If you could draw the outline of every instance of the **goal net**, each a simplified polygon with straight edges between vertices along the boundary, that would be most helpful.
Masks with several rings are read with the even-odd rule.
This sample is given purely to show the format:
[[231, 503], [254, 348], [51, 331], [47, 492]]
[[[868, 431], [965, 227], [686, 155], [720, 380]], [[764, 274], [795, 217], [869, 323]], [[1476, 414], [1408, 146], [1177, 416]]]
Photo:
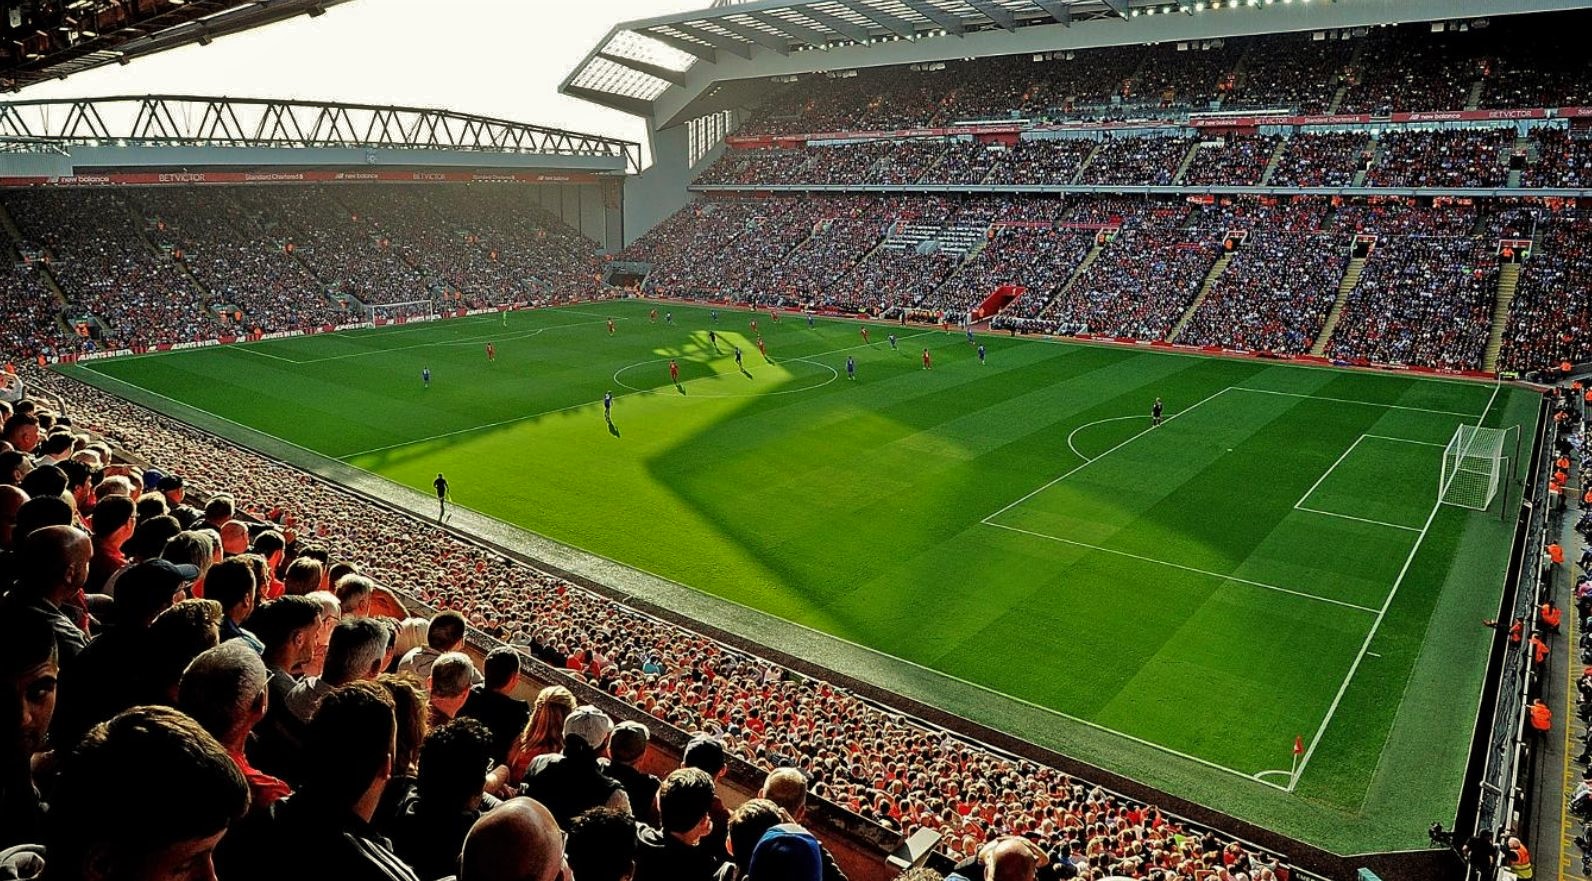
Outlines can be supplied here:
[[395, 303], [365, 305], [366, 321], [373, 325], [391, 323], [400, 323], [410, 320], [421, 320], [436, 317], [436, 303], [430, 299]]
[[1503, 452], [1506, 430], [1465, 425], [1458, 428], [1444, 451], [1441, 482], [1439, 490], [1441, 503], [1477, 510], [1484, 510], [1489, 507], [1499, 486], [1504, 460]]

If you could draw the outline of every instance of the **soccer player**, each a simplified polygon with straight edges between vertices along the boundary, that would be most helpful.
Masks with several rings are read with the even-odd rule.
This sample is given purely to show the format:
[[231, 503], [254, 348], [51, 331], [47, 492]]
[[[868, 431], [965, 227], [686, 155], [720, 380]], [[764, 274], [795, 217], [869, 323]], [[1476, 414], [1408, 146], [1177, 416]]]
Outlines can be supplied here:
[[770, 307], [770, 316], [772, 321], [777, 324], [780, 320], [780, 316], [778, 312], [774, 307]]
[[1158, 426], [1162, 423], [1163, 405], [1161, 398], [1157, 397], [1152, 406], [1152, 427]]
[[612, 391], [605, 391], [603, 399], [603, 404], [605, 421], [611, 423], [611, 410], [613, 399]]
[[607, 330], [610, 335], [614, 335], [616, 331], [614, 319], [610, 318], [607, 321]]
[[925, 348], [922, 353], [922, 369], [931, 371], [932, 367], [931, 357], [929, 349]]
[[715, 309], [710, 310], [710, 318], [713, 324], [717, 324], [719, 319], [718, 311]]
[[848, 379], [854, 381], [856, 378], [856, 363], [854, 357], [848, 355], [845, 367]]
[[677, 386], [679, 385], [679, 370], [677, 362], [672, 359], [669, 362], [668, 367], [670, 378], [672, 383]]
[[742, 365], [742, 352], [738, 346], [734, 346], [733, 349], [734, 360], [737, 368], [744, 372], [744, 368]]
[[487, 342], [485, 347], [487, 359], [491, 362], [495, 361], [495, 345], [491, 342]]
[[717, 336], [715, 331], [710, 329], [709, 336], [710, 342], [716, 354], [719, 350], [717, 343]]
[[658, 311], [654, 306], [649, 312], [649, 321], [655, 323], [657, 319]]
[[431, 373], [428, 367], [423, 367], [421, 374], [423, 385], [428, 390], [431, 382]]
[[503, 310], [500, 312], [501, 318], [501, 326], [506, 327], [507, 325], [507, 317], [508, 313], [507, 310]]
[[890, 348], [893, 351], [898, 350], [897, 336], [893, 333], [892, 333], [887, 336], [887, 340]]
[[433, 484], [439, 504], [439, 521], [445, 517], [446, 513], [446, 505], [448, 498], [449, 485], [443, 473], [439, 472]]
[[759, 329], [758, 322], [755, 316], [750, 319], [750, 329], [753, 334], [757, 334]]
[[815, 317], [812, 313], [808, 313], [806, 317], [809, 329], [815, 328]]
[[766, 345], [762, 337], [758, 336], [756, 340], [756, 344], [765, 361], [769, 361], [766, 349]]
[[972, 345], [975, 341], [974, 332], [971, 326], [966, 327], [966, 333], [967, 341]]
[[666, 325], [672, 325], [672, 311], [666, 311], [665, 316], [665, 321]]
[[861, 337], [864, 344], [869, 344], [869, 339], [868, 328], [864, 325], [860, 330]]
[[984, 344], [979, 344], [977, 347], [977, 355], [979, 363], [983, 366], [986, 362], [986, 350]]

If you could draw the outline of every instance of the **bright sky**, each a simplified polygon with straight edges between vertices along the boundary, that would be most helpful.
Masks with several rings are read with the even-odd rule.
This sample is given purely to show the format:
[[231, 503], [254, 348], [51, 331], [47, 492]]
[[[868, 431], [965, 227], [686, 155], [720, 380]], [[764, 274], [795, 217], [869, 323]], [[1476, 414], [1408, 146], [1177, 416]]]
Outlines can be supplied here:
[[300, 99], [439, 107], [645, 142], [643, 125], [633, 117], [557, 93], [557, 85], [617, 22], [708, 6], [708, 0], [356, 0], [329, 8], [317, 19], [301, 16], [285, 22], [135, 60], [128, 66], [111, 65], [23, 90], [16, 99], [38, 99], [163, 93]]

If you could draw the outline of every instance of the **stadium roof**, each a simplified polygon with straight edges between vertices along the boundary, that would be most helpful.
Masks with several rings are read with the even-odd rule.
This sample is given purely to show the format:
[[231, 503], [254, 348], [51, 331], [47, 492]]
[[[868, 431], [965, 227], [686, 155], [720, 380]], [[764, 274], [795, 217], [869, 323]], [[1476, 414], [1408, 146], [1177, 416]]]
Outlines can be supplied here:
[[283, 149], [326, 147], [407, 150], [435, 150], [546, 156], [611, 157], [621, 169], [639, 170], [640, 146], [631, 141], [438, 109], [326, 102], [189, 96], [154, 95], [0, 102], [0, 148], [16, 151], [99, 145], [171, 147], [263, 147]]
[[101, 0], [56, 0], [52, 2], [7, 1], [0, 19], [0, 90], [13, 91], [36, 83], [112, 63], [126, 64], [133, 58], [192, 43], [208, 44], [212, 39], [301, 15], [316, 16], [346, 0]]
[[1587, 7], [1577, 0], [744, 0], [719, 0], [711, 8], [620, 23], [612, 29], [561, 84], [561, 92], [644, 117], [667, 120], [715, 81], [927, 60], [1208, 37], [1489, 16]]

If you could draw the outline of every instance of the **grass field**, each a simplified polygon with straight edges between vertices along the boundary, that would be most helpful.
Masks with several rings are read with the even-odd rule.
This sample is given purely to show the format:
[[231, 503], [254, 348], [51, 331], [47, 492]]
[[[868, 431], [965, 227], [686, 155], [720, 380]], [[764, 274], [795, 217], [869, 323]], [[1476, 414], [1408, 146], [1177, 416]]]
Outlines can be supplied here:
[[[615, 303], [350, 332], [98, 362], [72, 372], [128, 396], [199, 411], [223, 434], [238, 423], [422, 491], [444, 471], [458, 503], [557, 540], [883, 653], [988, 691], [988, 705], [965, 711], [1032, 739], [1343, 852], [1419, 845], [1428, 822], [1453, 816], [1489, 635], [1478, 623], [1497, 609], [1513, 519], [1435, 504], [1442, 449], [1460, 423], [1531, 427], [1536, 396], [1507, 387], [990, 336], [986, 366], [961, 334], [875, 324], [865, 345], [856, 323], [759, 318], [772, 362], [758, 355], [745, 312], [673, 307], [673, 325], [647, 320], [648, 303]], [[1148, 411], [1155, 396], [1166, 400], [1167, 421], [1151, 430]], [[604, 423], [600, 397], [614, 392], [613, 423]], [[669, 385], [667, 360], [678, 359], [683, 381]], [[728, 357], [731, 344], [745, 352], [744, 373]], [[857, 358], [857, 379], [844, 376], [846, 356]]]

